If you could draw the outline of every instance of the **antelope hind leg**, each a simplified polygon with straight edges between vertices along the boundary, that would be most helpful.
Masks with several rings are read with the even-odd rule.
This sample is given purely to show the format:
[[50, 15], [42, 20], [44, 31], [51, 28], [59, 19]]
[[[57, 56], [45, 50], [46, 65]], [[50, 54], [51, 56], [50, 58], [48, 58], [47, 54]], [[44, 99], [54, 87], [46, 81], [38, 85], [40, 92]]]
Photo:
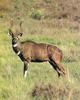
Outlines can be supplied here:
[[61, 71], [59, 70], [58, 69], [56, 65], [55, 66], [54, 62], [50, 61], [49, 63], [50, 63], [57, 73], [59, 78], [61, 75]]
[[66, 74], [65, 70], [62, 65], [59, 64], [53, 61], [50, 61], [50, 63], [57, 72], [58, 73], [58, 77], [62, 75], [65, 75]]
[[58, 64], [57, 62], [57, 67], [58, 65], [57, 70], [61, 75], [66, 75], [66, 70], [65, 70], [63, 65], [62, 64]]

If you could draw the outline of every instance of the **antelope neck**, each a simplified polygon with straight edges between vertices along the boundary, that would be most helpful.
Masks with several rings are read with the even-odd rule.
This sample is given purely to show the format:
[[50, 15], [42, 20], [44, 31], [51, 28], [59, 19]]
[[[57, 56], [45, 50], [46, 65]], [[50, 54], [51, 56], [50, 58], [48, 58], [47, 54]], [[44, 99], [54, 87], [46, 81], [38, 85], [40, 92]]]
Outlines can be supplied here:
[[18, 46], [17, 40], [18, 39], [14, 38], [12, 40], [12, 45], [13, 49], [18, 56], [21, 54], [20, 48]]
[[17, 47], [17, 40], [18, 39], [14, 38], [12, 40], [12, 45], [13, 47]]

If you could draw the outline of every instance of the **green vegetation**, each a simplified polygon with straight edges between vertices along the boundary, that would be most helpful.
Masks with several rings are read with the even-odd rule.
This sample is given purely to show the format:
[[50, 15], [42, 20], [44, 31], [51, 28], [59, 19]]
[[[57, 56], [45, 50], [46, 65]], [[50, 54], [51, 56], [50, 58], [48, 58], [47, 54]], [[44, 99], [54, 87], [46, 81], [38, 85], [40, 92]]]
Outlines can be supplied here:
[[[68, 0], [64, 2], [64, 0], [35, 0], [1, 0], [0, 3], [0, 100], [79, 100], [80, 98], [80, 25], [79, 20], [80, 22], [79, 8], [80, 6], [76, 6], [78, 5], [77, 0], [74, 1], [74, 4], [72, 1], [74, 0]], [[19, 23], [21, 19], [23, 21], [22, 28], [23, 34], [24, 32], [23, 37], [20, 37], [20, 41], [31, 40], [35, 41], [36, 42], [40, 42], [49, 43], [57, 46], [62, 50], [64, 55], [62, 63], [64, 64], [65, 68], [67, 71], [67, 76], [58, 78], [56, 73], [55, 71], [48, 62], [40, 63], [30, 63], [28, 71], [28, 75], [26, 80], [23, 77], [23, 64], [22, 62], [17, 55], [13, 52], [11, 42], [11, 37], [6, 33], [8, 33], [8, 29], [10, 26], [10, 20], [13, 19], [14, 25], [15, 28], [19, 27]], [[68, 5], [71, 4], [73, 5]]]
[[45, 18], [44, 9], [35, 9], [33, 7], [30, 13], [30, 16], [34, 19], [40, 20]]
[[[80, 96], [80, 85], [79, 87], [80, 81], [80, 64], [79, 60], [80, 58], [79, 53], [80, 48], [79, 45], [75, 45], [74, 41], [74, 37], [79, 43], [79, 38], [77, 34], [73, 34], [73, 38], [72, 39], [71, 34], [66, 35], [66, 40], [64, 36], [62, 40], [61, 41], [58, 37], [60, 36], [57, 33], [55, 37], [53, 37], [49, 35], [44, 36], [44, 34], [39, 35], [35, 34], [37, 35], [24, 34], [22, 38], [25, 40], [26, 39], [30, 39], [39, 42], [45, 42], [54, 44], [61, 48], [63, 50], [64, 56], [63, 62], [66, 69], [68, 68], [69, 72], [69, 76], [68, 74], [67, 78], [61, 77], [60, 80], [57, 76], [57, 74], [49, 64], [50, 63], [30, 63], [30, 66], [29, 66], [27, 79], [24, 79], [23, 76], [23, 65], [21, 61], [16, 55], [13, 51], [11, 45], [11, 40], [9, 36], [7, 34], [7, 30], [1, 29], [0, 30], [0, 48], [1, 46], [0, 53], [0, 100], [26, 100], [27, 97], [27, 100], [59, 100], [57, 99], [64, 100], [69, 100], [69, 98], [72, 100], [79, 100]], [[61, 33], [60, 35], [62, 35]], [[64, 42], [63, 40], [64, 38]], [[65, 36], [65, 33], [64, 34]], [[21, 38], [20, 39], [21, 41]]]

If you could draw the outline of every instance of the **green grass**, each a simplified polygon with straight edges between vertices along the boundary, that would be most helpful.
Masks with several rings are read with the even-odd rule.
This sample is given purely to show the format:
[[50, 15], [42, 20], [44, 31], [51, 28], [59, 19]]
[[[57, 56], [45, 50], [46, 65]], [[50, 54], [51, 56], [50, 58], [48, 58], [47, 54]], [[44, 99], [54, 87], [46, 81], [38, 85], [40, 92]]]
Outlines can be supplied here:
[[[78, 2], [72, 0], [68, 0], [64, 1], [64, 0], [60, 1], [52, 0], [17, 0], [1, 0], [0, 3], [0, 100], [80, 100], [80, 28], [79, 24], [80, 18]], [[32, 40], [36, 42], [41, 42], [53, 44], [57, 46], [63, 51], [64, 57], [62, 62], [64, 65], [68, 73], [67, 77], [63, 77], [59, 78], [58, 79], [57, 74], [55, 71], [48, 62], [44, 63], [30, 63], [28, 71], [28, 74], [27, 79], [24, 79], [23, 74], [23, 64], [17, 55], [13, 52], [11, 44], [11, 37], [7, 35], [8, 29], [10, 26], [10, 21], [13, 17], [13, 23], [15, 27], [20, 24], [19, 23], [22, 19], [23, 21], [22, 28], [23, 34], [24, 32], [23, 37], [20, 38], [21, 41], [28, 40], [26, 39]], [[35, 19], [39, 19], [40, 20], [35, 20]]]
[[[69, 72], [68, 78], [63, 78], [65, 77], [58, 78], [56, 73], [48, 62], [46, 63], [30, 63], [30, 66], [29, 66], [27, 79], [24, 79], [23, 76], [23, 64], [16, 54], [13, 51], [11, 45], [11, 36], [10, 38], [7, 34], [7, 29], [5, 29], [5, 30], [1, 28], [0, 31], [0, 100], [79, 100], [80, 96], [80, 60], [79, 62], [80, 57], [80, 53], [79, 41], [79, 37], [77, 34], [73, 34], [73, 38], [72, 36], [71, 38], [72, 34], [69, 34], [65, 35], [65, 33], [57, 34], [53, 36], [54, 35], [50, 35], [38, 34], [33, 35], [29, 34], [24, 34], [22, 38], [19, 39], [23, 41], [24, 40], [29, 39], [33, 40], [37, 42], [44, 42], [54, 44], [61, 48], [63, 51], [64, 55], [63, 64], [64, 64], [66, 69], [68, 68]], [[32, 95], [35, 91], [35, 95], [34, 96]], [[52, 91], [51, 89], [49, 86], [50, 86], [52, 87]], [[61, 39], [60, 37], [61, 35]]]

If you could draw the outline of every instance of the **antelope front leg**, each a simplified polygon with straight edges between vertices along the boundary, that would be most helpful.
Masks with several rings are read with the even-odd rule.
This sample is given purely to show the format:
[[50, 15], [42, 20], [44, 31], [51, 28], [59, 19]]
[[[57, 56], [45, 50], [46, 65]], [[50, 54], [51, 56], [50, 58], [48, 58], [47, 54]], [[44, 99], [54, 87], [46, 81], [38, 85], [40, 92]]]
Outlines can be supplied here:
[[24, 67], [23, 72], [25, 79], [27, 76], [28, 64], [30, 64], [26, 61], [24, 61]]

